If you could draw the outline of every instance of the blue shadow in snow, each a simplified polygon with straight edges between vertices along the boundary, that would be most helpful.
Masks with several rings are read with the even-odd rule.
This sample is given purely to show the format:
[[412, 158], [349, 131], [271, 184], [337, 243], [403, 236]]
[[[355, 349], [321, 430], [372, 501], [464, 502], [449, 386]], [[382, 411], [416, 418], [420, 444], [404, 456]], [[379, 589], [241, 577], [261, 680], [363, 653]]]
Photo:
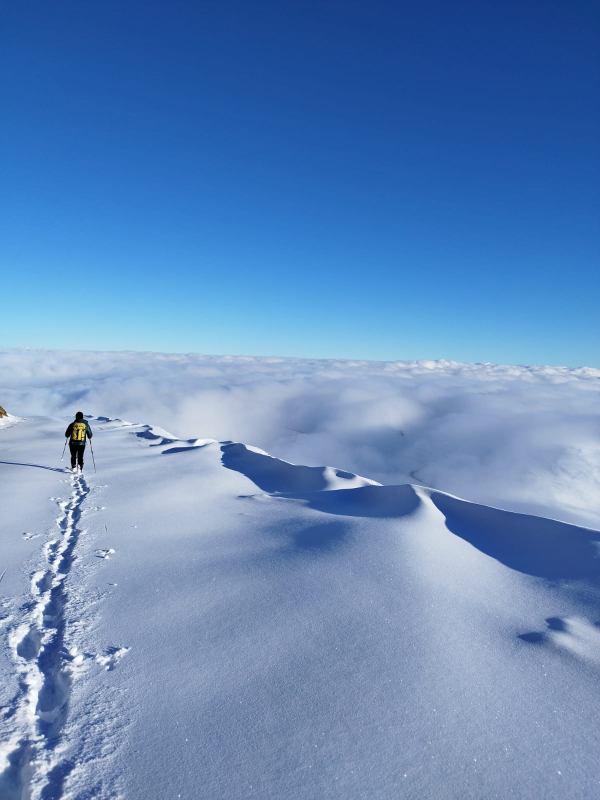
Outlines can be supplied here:
[[59, 763], [51, 769], [46, 778], [46, 784], [41, 795], [41, 800], [55, 800], [63, 795], [65, 781], [74, 769], [76, 765], [74, 761], [68, 759]]
[[304, 528], [294, 536], [294, 545], [302, 550], [323, 551], [332, 550], [338, 546], [343, 545], [348, 539], [350, 535], [350, 529], [348, 525], [341, 522], [334, 521]]
[[[548, 640], [547, 632], [529, 632], [531, 633], [521, 634], [518, 638], [530, 644], [541, 644]], [[567, 629], [566, 623], [560, 618], [556, 617], [546, 618], [547, 629], [550, 631], [560, 631], [565, 632]]]
[[199, 447], [193, 446], [188, 446], [186, 447], [175, 447], [164, 450], [161, 454], [168, 454], [177, 453], [200, 449]]
[[226, 468], [240, 472], [250, 479], [262, 490], [269, 493], [288, 493], [296, 491], [320, 491], [326, 488], [327, 484], [321, 467], [310, 467], [292, 464], [248, 449], [242, 444], [234, 443], [222, 445], [222, 463]]
[[[597, 556], [600, 532], [546, 518], [510, 512], [462, 500], [431, 490], [431, 501], [444, 516], [447, 529], [480, 551], [515, 571], [549, 580], [581, 580], [600, 584], [600, 560]], [[368, 485], [357, 488], [324, 491], [327, 485], [323, 468], [298, 466], [249, 450], [242, 444], [222, 444], [222, 463], [227, 468], [244, 474], [263, 491], [280, 497], [305, 501], [310, 508], [334, 515], [376, 518], [401, 518], [413, 513], [422, 502], [411, 485], [385, 486]], [[355, 476], [337, 471], [338, 477]]]
[[37, 468], [64, 473], [66, 468], [54, 468], [42, 465], [33, 464], [18, 462], [0, 461], [0, 465], [4, 465], [21, 466]]
[[[294, 465], [276, 458], [249, 450], [242, 444], [222, 445], [222, 463], [227, 468], [244, 474], [263, 491], [278, 496], [305, 501], [309, 507], [331, 514], [356, 517], [389, 518], [405, 517], [418, 507], [420, 501], [411, 485], [389, 486], [368, 485], [356, 488], [325, 491], [327, 484], [324, 474], [324, 468]], [[356, 475], [338, 470], [336, 476], [343, 479], [353, 479]]]
[[[195, 444], [196, 440], [188, 440], [187, 444], [169, 448], [165, 450], [163, 450], [161, 454], [170, 454], [196, 450], [196, 451], [201, 450], [206, 447], [208, 443], [204, 444]], [[162, 443], [168, 443], [164, 439]], [[183, 441], [181, 440], [171, 440], [174, 441]]]
[[149, 430], [143, 430], [135, 433], [136, 437], [154, 441], [158, 439], [163, 439], [164, 437], [158, 434], [156, 434]]
[[479, 550], [515, 570], [530, 575], [550, 579], [583, 579], [596, 581], [600, 580], [600, 560], [597, 556], [597, 544], [600, 540], [600, 532], [545, 518], [505, 511], [465, 501], [433, 491], [430, 499], [445, 517], [447, 528], [454, 534], [467, 541]]

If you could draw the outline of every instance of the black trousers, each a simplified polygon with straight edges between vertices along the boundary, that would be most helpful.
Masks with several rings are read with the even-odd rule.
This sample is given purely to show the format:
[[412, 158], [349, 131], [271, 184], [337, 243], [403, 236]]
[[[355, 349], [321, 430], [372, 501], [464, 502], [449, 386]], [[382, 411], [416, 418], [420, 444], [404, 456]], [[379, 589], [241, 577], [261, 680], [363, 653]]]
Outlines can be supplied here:
[[71, 455], [71, 467], [74, 468], [78, 462], [80, 468], [83, 469], [83, 459], [85, 447], [85, 443], [81, 444], [72, 442], [69, 442], [69, 446]]

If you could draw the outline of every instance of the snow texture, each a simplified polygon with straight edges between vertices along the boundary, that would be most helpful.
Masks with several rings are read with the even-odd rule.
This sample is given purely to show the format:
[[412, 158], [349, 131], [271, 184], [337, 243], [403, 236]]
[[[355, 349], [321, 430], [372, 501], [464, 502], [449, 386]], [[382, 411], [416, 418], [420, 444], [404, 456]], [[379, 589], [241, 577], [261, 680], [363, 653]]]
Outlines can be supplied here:
[[[4, 636], [0, 659], [0, 796], [4, 800], [161, 800], [172, 797], [218, 800], [348, 800], [526, 798], [588, 800], [600, 796], [598, 679], [600, 675], [600, 531], [469, 501], [415, 482], [385, 483], [348, 471], [345, 464], [306, 466], [272, 456], [258, 447], [213, 437], [179, 438], [160, 428], [103, 416], [90, 418], [98, 473], [87, 451], [84, 475], [65, 474], [59, 458], [68, 417], [15, 419], [0, 430], [0, 574], [0, 620]], [[572, 388], [596, 378], [567, 377], [573, 398], [595, 389]], [[556, 385], [531, 378], [537, 396], [553, 393]], [[466, 409], [457, 399], [457, 424], [468, 434]], [[434, 384], [419, 383], [422, 393], [441, 394]]]

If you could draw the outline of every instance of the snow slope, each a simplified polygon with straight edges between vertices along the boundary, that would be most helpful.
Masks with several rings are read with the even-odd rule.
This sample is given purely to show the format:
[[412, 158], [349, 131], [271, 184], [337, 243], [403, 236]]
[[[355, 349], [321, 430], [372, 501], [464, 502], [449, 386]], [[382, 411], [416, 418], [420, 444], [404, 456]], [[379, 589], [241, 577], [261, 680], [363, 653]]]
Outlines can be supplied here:
[[84, 478], [59, 471], [65, 418], [30, 418], [0, 429], [0, 574], [0, 613], [2, 617], [0, 789], [2, 800], [44, 800], [205, 798], [209, 800], [342, 800], [408, 798], [593, 798], [599, 796], [600, 532], [591, 529], [476, 504], [418, 485], [382, 485], [337, 468], [295, 466], [244, 444], [203, 439], [178, 440], [159, 429], [103, 417], [90, 419], [98, 471], [95, 475], [88, 451]]

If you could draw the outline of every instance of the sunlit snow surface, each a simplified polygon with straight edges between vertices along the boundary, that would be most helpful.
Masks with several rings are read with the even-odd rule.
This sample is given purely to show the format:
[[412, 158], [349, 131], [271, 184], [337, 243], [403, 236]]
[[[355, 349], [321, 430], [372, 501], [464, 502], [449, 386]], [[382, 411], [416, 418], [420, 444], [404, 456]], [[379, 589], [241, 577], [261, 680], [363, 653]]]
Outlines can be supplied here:
[[246, 442], [294, 463], [312, 465], [332, 464], [384, 484], [421, 483], [475, 501], [521, 512], [539, 514], [583, 525], [600, 526], [600, 370], [588, 368], [532, 367], [423, 361], [419, 362], [316, 361], [293, 359], [139, 353], [55, 352], [27, 350], [0, 350], [0, 404], [16, 415], [71, 415], [80, 408], [86, 413], [153, 422], [181, 438], [196, 437]]
[[[0, 797], [4, 800], [161, 800], [172, 797], [218, 800], [352, 800], [530, 798], [587, 800], [599, 796], [600, 533], [593, 529], [469, 502], [413, 481], [383, 484], [351, 471], [337, 459], [328, 466], [293, 464], [268, 454], [256, 438], [250, 447], [197, 425], [180, 438], [165, 429], [104, 415], [90, 419], [97, 471], [87, 450], [84, 477], [65, 474], [60, 458], [68, 416], [10, 419], [0, 431], [0, 587], [2, 646], [0, 653]], [[564, 408], [565, 426], [594, 432], [594, 418]], [[569, 379], [571, 397], [583, 398], [595, 389], [572, 388], [593, 377]], [[556, 386], [535, 380], [536, 397], [553, 396]], [[483, 435], [482, 412], [471, 420]], [[467, 411], [456, 418], [467, 433]], [[422, 380], [422, 393], [436, 389]]]

